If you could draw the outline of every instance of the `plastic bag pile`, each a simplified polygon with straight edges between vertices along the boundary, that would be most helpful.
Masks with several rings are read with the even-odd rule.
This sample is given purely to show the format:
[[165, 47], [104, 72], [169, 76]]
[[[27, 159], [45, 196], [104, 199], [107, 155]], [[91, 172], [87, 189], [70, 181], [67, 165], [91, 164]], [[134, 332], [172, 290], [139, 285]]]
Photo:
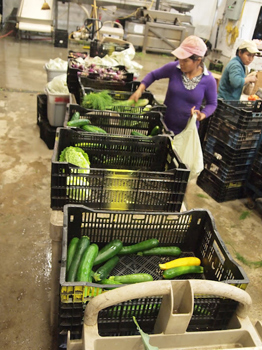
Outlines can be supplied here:
[[46, 87], [49, 91], [50, 93], [54, 93], [69, 94], [69, 92], [67, 84], [67, 74], [63, 74], [55, 77], [49, 82], [47, 83]]
[[61, 58], [58, 57], [54, 59], [50, 59], [48, 63], [46, 65], [47, 68], [51, 70], [62, 70], [67, 71], [68, 66], [68, 62], [61, 59]]

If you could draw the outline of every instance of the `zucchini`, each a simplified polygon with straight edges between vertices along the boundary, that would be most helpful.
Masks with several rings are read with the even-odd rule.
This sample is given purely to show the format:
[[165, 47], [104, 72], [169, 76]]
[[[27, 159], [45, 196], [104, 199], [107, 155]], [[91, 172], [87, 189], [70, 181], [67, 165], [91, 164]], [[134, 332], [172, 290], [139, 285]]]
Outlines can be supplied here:
[[67, 254], [66, 269], [66, 274], [68, 274], [69, 269], [73, 259], [77, 246], [78, 242], [79, 242], [79, 238], [77, 237], [73, 237], [70, 242], [67, 250]]
[[76, 120], [80, 119], [80, 114], [77, 110], [72, 116], [71, 118], [71, 122], [72, 120]]
[[204, 268], [201, 266], [180, 266], [172, 268], [163, 271], [163, 278], [168, 279], [172, 279], [178, 276], [184, 275], [187, 274], [196, 274], [194, 273], [200, 274], [204, 272]]
[[76, 276], [79, 264], [83, 254], [86, 249], [90, 244], [90, 240], [89, 237], [86, 236], [82, 236], [78, 241], [74, 256], [69, 269], [67, 277], [67, 281], [69, 282], [73, 282], [76, 280]]
[[159, 125], [155, 126], [152, 130], [150, 134], [150, 136], [155, 136], [161, 133], [161, 130], [159, 126], [157, 126]]
[[179, 256], [181, 253], [182, 252], [180, 248], [175, 246], [169, 246], [165, 247], [157, 247], [147, 250], [141, 251], [143, 252], [138, 252], [137, 255], [144, 256], [150, 256], [154, 255], [161, 256]]
[[114, 256], [108, 260], [100, 267], [99, 267], [93, 275], [93, 278], [96, 282], [99, 281], [106, 279], [110, 274], [113, 269], [117, 264], [119, 261], [119, 257], [115, 255], [116, 256]]
[[71, 120], [67, 122], [67, 126], [76, 127], [81, 127], [85, 125], [89, 125], [91, 123], [90, 120], [85, 118], [84, 120], [84, 118], [82, 119], [72, 120], [71, 118]]
[[123, 246], [123, 244], [121, 240], [115, 239], [117, 240], [113, 240], [104, 246], [99, 252], [94, 262], [94, 266], [102, 263], [108, 260], [119, 253]]
[[93, 266], [94, 261], [97, 256], [99, 250], [98, 245], [93, 243], [85, 250], [78, 267], [76, 277], [76, 281], [83, 282], [88, 282], [92, 281], [91, 278], [91, 274]]
[[158, 246], [159, 245], [159, 241], [160, 240], [152, 238], [154, 239], [150, 239], [128, 246], [123, 246], [118, 255], [122, 255], [133, 254], [142, 251], [150, 249]]
[[153, 281], [153, 277], [149, 274], [145, 273], [138, 273], [136, 274], [132, 274], [117, 276], [111, 276], [107, 279], [110, 281], [111, 281], [113, 285], [115, 282], [119, 282], [123, 284], [129, 284], [138, 283], [142, 282]]
[[88, 132], [97, 133], [102, 133], [107, 134], [107, 132], [103, 129], [99, 127], [92, 125], [83, 125], [81, 128], [86, 131]]

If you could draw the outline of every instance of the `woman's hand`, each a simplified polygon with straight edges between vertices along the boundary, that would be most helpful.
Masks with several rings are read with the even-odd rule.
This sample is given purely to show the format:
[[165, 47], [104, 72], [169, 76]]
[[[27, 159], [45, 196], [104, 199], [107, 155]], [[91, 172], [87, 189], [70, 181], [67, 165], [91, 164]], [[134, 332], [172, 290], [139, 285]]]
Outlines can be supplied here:
[[145, 91], [146, 87], [142, 82], [137, 89], [129, 98], [129, 100], [134, 100], [136, 102], [139, 100], [142, 95], [143, 92]]
[[141, 94], [138, 90], [134, 92], [129, 98], [129, 100], [134, 100], [132, 101], [137, 102], [140, 97], [141, 97]]
[[257, 77], [253, 75], [254, 76], [250, 75], [252, 76], [247, 76], [245, 79], [245, 83], [252, 83], [257, 81]]
[[200, 121], [206, 118], [206, 115], [198, 110], [195, 109], [195, 105], [191, 110], [191, 116], [194, 114], [196, 114], [198, 122], [199, 121]]

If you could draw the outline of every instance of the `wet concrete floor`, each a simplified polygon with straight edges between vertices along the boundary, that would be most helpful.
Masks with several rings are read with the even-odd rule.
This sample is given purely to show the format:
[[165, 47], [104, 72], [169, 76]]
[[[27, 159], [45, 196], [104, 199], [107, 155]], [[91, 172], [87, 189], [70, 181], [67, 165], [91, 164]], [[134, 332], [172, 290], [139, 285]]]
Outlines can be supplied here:
[[[11, 350], [48, 350], [54, 348], [50, 328], [51, 276], [52, 262], [52, 248], [50, 236], [50, 177], [52, 152], [39, 137], [39, 129], [36, 123], [37, 92], [43, 93], [47, 80], [46, 71], [42, 68], [46, 62], [57, 57], [67, 60], [68, 49], [83, 51], [82, 47], [56, 48], [51, 43], [28, 40], [18, 41], [11, 36], [0, 40], [0, 138], [1, 142], [0, 155], [0, 276], [1, 283], [0, 296], [0, 348]], [[188, 185], [186, 196], [186, 209], [201, 208], [208, 209], [214, 217], [218, 231], [232, 256], [244, 269], [250, 280], [247, 290], [253, 299], [253, 305], [249, 316], [253, 323], [258, 319], [262, 320], [262, 267], [255, 268], [252, 262], [262, 261], [262, 250], [261, 217], [259, 211], [246, 209], [246, 199], [231, 201], [219, 204], [198, 187], [193, 179]], [[171, 56], [156, 54], [137, 54], [134, 60], [143, 65], [141, 77], [151, 70], [171, 60]], [[153, 85], [150, 89], [159, 101], [163, 100], [167, 82], [163, 81]]]

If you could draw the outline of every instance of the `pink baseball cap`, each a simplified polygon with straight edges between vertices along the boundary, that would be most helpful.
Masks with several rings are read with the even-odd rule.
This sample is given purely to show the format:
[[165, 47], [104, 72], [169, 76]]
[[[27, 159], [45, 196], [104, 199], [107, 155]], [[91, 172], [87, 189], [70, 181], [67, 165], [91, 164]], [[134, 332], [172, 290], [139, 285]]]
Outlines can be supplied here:
[[195, 55], [203, 57], [205, 54], [207, 50], [207, 46], [206, 45], [202, 39], [196, 36], [192, 35], [191, 35], [186, 38], [183, 41], [178, 48], [177, 47], [174, 51], [170, 52], [179, 59], [185, 59], [195, 54]]

